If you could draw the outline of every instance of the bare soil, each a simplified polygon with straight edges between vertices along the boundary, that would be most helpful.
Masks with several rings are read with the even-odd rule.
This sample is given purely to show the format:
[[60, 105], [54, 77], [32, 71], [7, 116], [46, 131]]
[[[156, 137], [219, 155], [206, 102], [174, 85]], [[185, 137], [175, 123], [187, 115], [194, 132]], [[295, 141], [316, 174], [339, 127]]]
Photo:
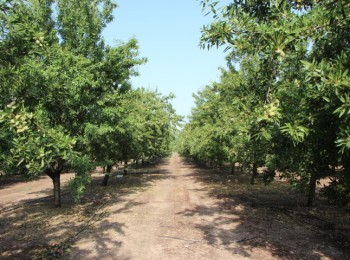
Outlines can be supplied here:
[[[52, 207], [52, 184], [49, 178], [43, 177], [39, 180], [25, 183], [18, 179], [0, 179], [0, 259], [7, 259], [160, 259], [350, 259], [350, 214], [349, 209], [327, 204], [318, 197], [314, 208], [304, 208], [303, 196], [293, 191], [285, 182], [275, 182], [267, 187], [258, 181], [254, 186], [249, 185], [249, 176], [242, 174], [230, 175], [225, 171], [199, 168], [175, 155], [167, 160], [138, 169], [132, 169], [130, 174], [121, 179], [111, 177], [108, 187], [100, 187], [103, 176], [97, 172], [93, 175], [93, 182], [87, 188], [87, 193], [78, 205], [73, 202], [68, 191], [63, 189], [63, 208], [57, 209]], [[71, 178], [73, 174], [63, 174], [62, 183]]]

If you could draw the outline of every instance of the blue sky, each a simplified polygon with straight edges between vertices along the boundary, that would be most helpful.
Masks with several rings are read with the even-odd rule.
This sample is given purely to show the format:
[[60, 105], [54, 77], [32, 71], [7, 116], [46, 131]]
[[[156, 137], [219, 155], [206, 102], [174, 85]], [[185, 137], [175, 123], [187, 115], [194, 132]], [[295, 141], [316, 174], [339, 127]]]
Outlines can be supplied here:
[[104, 38], [108, 44], [114, 45], [117, 40], [126, 41], [134, 36], [139, 41], [140, 49], [140, 56], [148, 58], [148, 63], [139, 67], [140, 76], [132, 79], [133, 87], [143, 87], [153, 90], [157, 89], [162, 94], [174, 93], [176, 97], [172, 103], [178, 114], [186, 116], [190, 114], [191, 108], [194, 104], [192, 94], [200, 90], [206, 85], [218, 80], [220, 75], [219, 67], [225, 67], [225, 55], [223, 48], [206, 50], [199, 49], [200, 31], [203, 25], [210, 23], [211, 18], [203, 13], [198, 0], [117, 0], [118, 7], [114, 12], [114, 20], [104, 31]]

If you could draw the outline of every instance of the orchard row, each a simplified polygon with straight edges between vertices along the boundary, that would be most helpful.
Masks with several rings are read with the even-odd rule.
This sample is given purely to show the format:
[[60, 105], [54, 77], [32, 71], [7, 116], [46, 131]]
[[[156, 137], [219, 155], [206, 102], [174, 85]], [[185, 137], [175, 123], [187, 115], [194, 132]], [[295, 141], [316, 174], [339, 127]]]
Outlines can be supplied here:
[[36, 178], [44, 173], [52, 178], [54, 187], [54, 206], [61, 206], [60, 193], [60, 173], [70, 170], [75, 172], [75, 178], [69, 183], [77, 200], [83, 194], [85, 185], [91, 180], [91, 171], [97, 166], [105, 167], [108, 175], [112, 166], [118, 161], [127, 161], [165, 155], [169, 152], [176, 125], [179, 119], [170, 103], [172, 96], [164, 96], [156, 92], [143, 89], [132, 89], [130, 78], [137, 75], [136, 67], [146, 62], [145, 58], [139, 57], [137, 40], [133, 39], [115, 46], [107, 46], [101, 36], [102, 29], [113, 19], [112, 12], [116, 5], [112, 0], [101, 0], [97, 1], [53, 0], [40, 1], [34, 0], [9, 0], [0, 2], [0, 130], [0, 174], [21, 174], [29, 178]]
[[350, 199], [350, 66], [350, 5], [348, 1], [292, 1], [282, 0], [260, 1], [256, 0], [244, 1], [236, 0], [227, 6], [220, 6], [220, 1], [205, 0], [200, 2], [213, 16], [213, 22], [202, 29], [202, 48], [226, 45], [228, 68], [222, 71], [221, 80], [208, 86], [195, 96], [196, 104], [189, 121], [180, 135], [179, 149], [182, 154], [196, 160], [218, 165], [238, 162], [251, 171], [253, 184], [259, 167], [265, 167], [264, 181], [271, 181], [277, 171], [288, 178], [294, 186], [306, 192], [308, 206], [312, 206], [317, 181], [326, 176], [334, 176], [332, 183], [322, 191], [332, 202], [349, 203]]

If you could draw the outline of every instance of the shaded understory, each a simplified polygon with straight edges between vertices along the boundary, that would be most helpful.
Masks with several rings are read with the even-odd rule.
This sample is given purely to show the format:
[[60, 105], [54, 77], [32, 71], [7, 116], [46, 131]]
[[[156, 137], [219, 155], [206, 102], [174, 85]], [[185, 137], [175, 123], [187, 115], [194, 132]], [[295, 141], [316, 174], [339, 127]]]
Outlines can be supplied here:
[[[255, 186], [250, 185], [250, 176], [239, 173], [232, 175], [225, 171], [198, 167], [188, 162], [180, 162], [175, 169], [165, 170], [168, 160], [137, 169], [131, 169], [130, 174], [121, 179], [115, 177], [116, 171], [112, 174], [108, 187], [101, 187], [102, 173], [95, 173], [85, 195], [79, 204], [75, 204], [67, 190], [63, 190], [62, 207], [58, 209], [51, 206], [52, 196], [52, 188], [39, 192], [45, 195], [35, 199], [22, 200], [19, 204], [1, 208], [0, 217], [0, 258], [33, 259], [40, 259], [69, 258], [70, 251], [75, 249], [74, 244], [79, 238], [81, 243], [90, 233], [98, 242], [96, 252], [102, 257], [113, 243], [115, 249], [122, 246], [121, 242], [111, 236], [105, 236], [107, 232], [125, 235], [126, 225], [118, 218], [118, 214], [127, 214], [144, 202], [128, 199], [129, 194], [139, 192], [142, 197], [144, 191], [160, 180], [176, 178], [180, 183], [191, 182], [201, 183], [199, 191], [191, 190], [191, 192], [199, 193], [208, 190], [213, 199], [208, 204], [204, 199], [198, 204], [184, 210], [176, 211], [175, 215], [185, 217], [189, 222], [199, 216], [204, 221], [194, 222], [195, 228], [201, 232], [203, 240], [189, 241], [197, 244], [199, 250], [204, 246], [223, 248], [234, 258], [238, 256], [250, 258], [258, 252], [267, 252], [278, 259], [348, 259], [350, 255], [350, 209], [327, 204], [322, 198], [317, 197], [313, 208], [305, 208], [304, 196], [296, 192], [285, 182], [277, 181], [267, 186], [258, 178]], [[18, 180], [12, 183], [0, 184], [1, 189], [17, 184]], [[173, 171], [182, 171], [183, 175], [173, 175]], [[174, 216], [163, 216], [166, 220]]]
[[[120, 203], [126, 204], [119, 211], [127, 211], [138, 204], [124, 199], [126, 195], [146, 189], [155, 181], [163, 178], [167, 178], [168, 172], [157, 169], [160, 164], [165, 164], [167, 162], [161, 161], [145, 165], [138, 169], [131, 169], [130, 174], [121, 179], [116, 179], [117, 170], [113, 171], [107, 187], [102, 187], [101, 183], [104, 176], [99, 172], [94, 172], [92, 182], [86, 189], [86, 193], [79, 204], [74, 203], [72, 196], [66, 187], [62, 189], [62, 208], [54, 208], [52, 204], [52, 187], [35, 193], [41, 194], [39, 198], [21, 200], [19, 204], [7, 206], [0, 208], [0, 258], [31, 259], [52, 259], [59, 258], [64, 254], [69, 254], [74, 243], [81, 233], [92, 232], [97, 229], [110, 228], [111, 223], [106, 223], [105, 219], [111, 214], [115, 214], [119, 212], [111, 212], [107, 209], [111, 204]], [[17, 177], [1, 178], [0, 188], [10, 187], [24, 181]], [[113, 228], [118, 232], [122, 232], [123, 224], [118, 225], [113, 222]], [[28, 182], [27, 185], [38, 185], [37, 182]], [[104, 243], [101, 241], [101, 252], [106, 249], [103, 248]]]
[[[218, 218], [210, 224], [197, 226], [206, 234], [207, 243], [212, 244], [221, 244], [234, 253], [250, 258], [250, 252], [255, 248], [261, 248], [268, 249], [275, 257], [283, 259], [327, 259], [348, 259], [350, 255], [350, 209], [329, 204], [321, 197], [317, 195], [314, 208], [305, 208], [305, 196], [292, 189], [290, 185], [284, 181], [275, 181], [268, 185], [264, 184], [262, 179], [258, 177], [256, 185], [250, 185], [250, 176], [239, 172], [232, 175], [229, 170], [218, 170], [205, 167], [200, 168], [197, 166], [194, 171], [193, 176], [199, 181], [207, 184], [211, 195], [219, 199], [220, 203], [215, 205], [215, 210], [204, 205], [193, 210], [181, 213], [191, 215], [200, 214], [205, 215], [222, 209], [237, 217], [237, 226], [233, 231], [220, 228], [231, 220]], [[227, 243], [227, 239], [234, 233], [236, 237], [232, 243]], [[193, 164], [186, 162], [189, 166]]]

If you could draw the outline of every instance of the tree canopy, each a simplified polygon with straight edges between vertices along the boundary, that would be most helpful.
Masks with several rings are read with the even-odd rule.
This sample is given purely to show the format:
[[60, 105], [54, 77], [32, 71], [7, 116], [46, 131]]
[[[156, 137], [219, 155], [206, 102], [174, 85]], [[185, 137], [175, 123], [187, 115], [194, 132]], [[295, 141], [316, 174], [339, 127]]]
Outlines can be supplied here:
[[279, 171], [289, 178], [291, 182], [307, 192], [307, 205], [311, 206], [315, 195], [316, 182], [321, 178], [337, 173], [341, 176], [323, 191], [337, 201], [349, 201], [350, 194], [349, 142], [350, 138], [349, 125], [349, 32], [350, 6], [348, 1], [290, 1], [282, 0], [260, 1], [232, 1], [228, 6], [220, 6], [220, 1], [205, 0], [200, 3], [213, 17], [213, 22], [202, 28], [201, 47], [226, 46], [228, 67], [222, 74], [221, 81], [208, 86], [196, 96], [196, 106], [192, 113], [189, 124], [185, 126], [180, 139], [180, 149], [183, 154], [200, 160], [231, 163], [239, 162], [252, 170], [252, 184], [258, 166], [267, 166], [270, 172]]
[[77, 176], [70, 184], [80, 196], [90, 178], [90, 171], [97, 165], [113, 165], [119, 160], [137, 159], [143, 156], [165, 155], [168, 149], [178, 118], [168, 101], [170, 97], [164, 97], [152, 91], [132, 89], [130, 78], [138, 75], [136, 67], [145, 63], [148, 59], [139, 57], [137, 40], [133, 39], [115, 46], [106, 45], [101, 34], [103, 29], [113, 19], [112, 12], [116, 5], [115, 1], [105, 0], [94, 1], [52, 0], [0, 0], [0, 96], [0, 171], [5, 174], [22, 174], [31, 179], [44, 173], [53, 178], [55, 205], [60, 207], [60, 173], [73, 169]]

